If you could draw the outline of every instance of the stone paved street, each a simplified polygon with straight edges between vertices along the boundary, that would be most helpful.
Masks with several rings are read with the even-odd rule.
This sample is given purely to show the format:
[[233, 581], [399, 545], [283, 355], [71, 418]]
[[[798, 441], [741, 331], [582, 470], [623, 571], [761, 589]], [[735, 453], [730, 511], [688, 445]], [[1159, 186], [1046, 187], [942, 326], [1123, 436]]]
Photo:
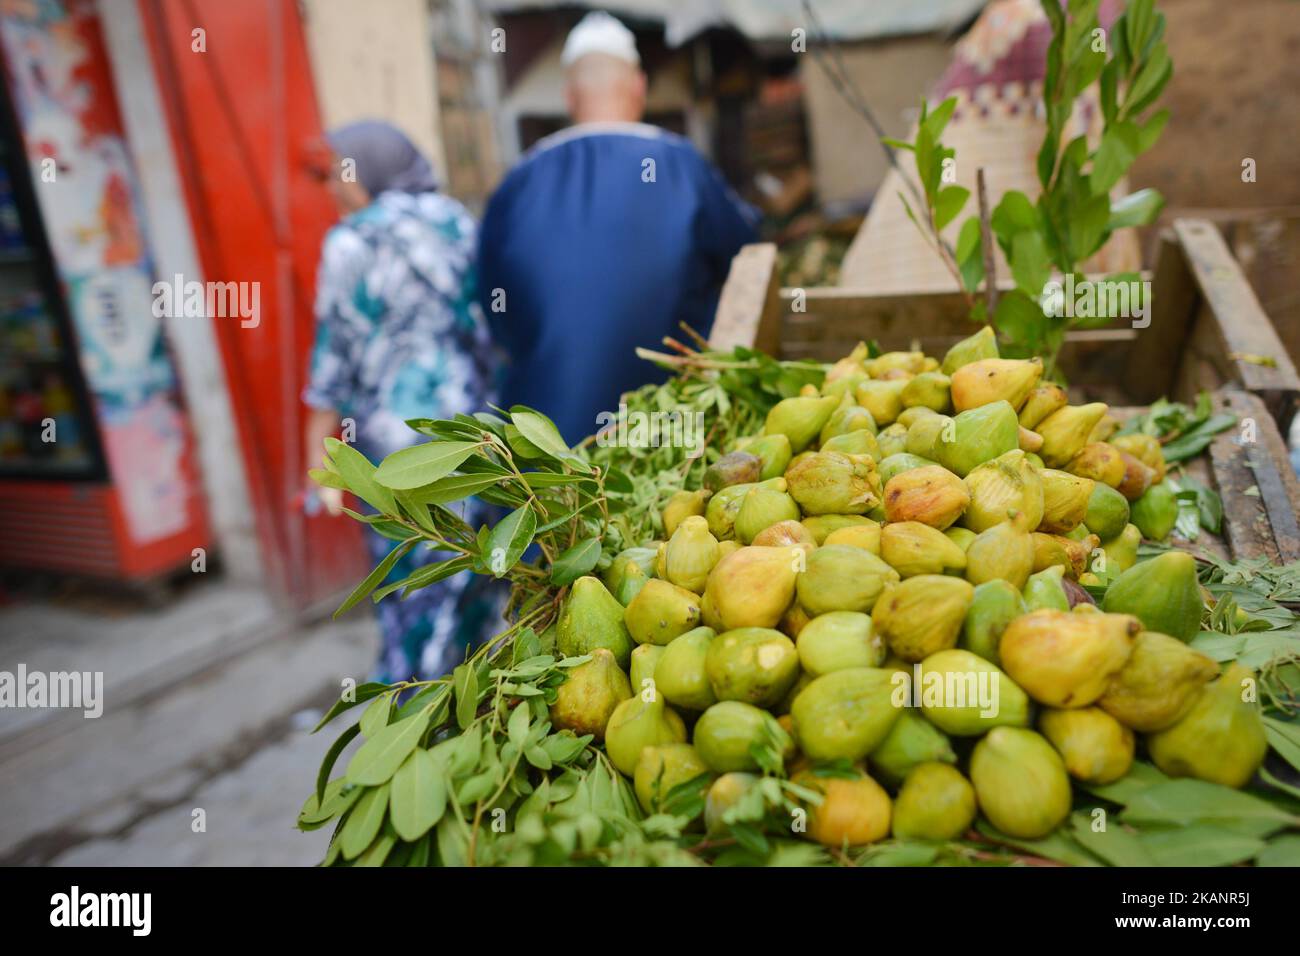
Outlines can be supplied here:
[[[363, 682], [376, 652], [375, 622], [362, 609], [339, 621], [301, 622], [281, 612], [250, 613], [246, 594], [214, 582], [160, 610], [122, 608], [106, 631], [103, 609], [18, 603], [0, 610], [0, 670], [13, 672], [20, 662], [30, 670], [104, 670], [104, 715], [92, 720], [70, 711], [6, 711], [0, 733], [0, 864], [159, 865], [312, 865], [320, 859], [329, 831], [302, 834], [293, 827], [298, 810], [313, 786], [319, 761], [338, 732], [307, 733], [338, 694], [345, 678]], [[195, 809], [203, 810], [204, 832], [194, 832]]]

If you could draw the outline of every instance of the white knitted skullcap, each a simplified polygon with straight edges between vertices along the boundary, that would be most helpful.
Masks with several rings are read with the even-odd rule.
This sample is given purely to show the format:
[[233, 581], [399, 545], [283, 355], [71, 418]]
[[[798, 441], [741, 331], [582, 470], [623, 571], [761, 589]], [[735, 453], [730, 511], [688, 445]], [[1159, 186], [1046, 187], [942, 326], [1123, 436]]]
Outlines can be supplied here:
[[575, 26], [566, 39], [561, 58], [562, 64], [567, 67], [588, 53], [600, 53], [615, 57], [636, 66], [641, 65], [634, 36], [630, 30], [614, 17], [604, 11], [594, 11], [589, 13]]

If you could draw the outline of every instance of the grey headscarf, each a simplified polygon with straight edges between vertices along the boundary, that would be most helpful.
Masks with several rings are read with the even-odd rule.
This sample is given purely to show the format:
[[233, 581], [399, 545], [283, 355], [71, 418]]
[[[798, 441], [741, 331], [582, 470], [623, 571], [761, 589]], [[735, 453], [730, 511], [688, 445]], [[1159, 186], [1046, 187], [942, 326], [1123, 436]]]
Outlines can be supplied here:
[[387, 189], [415, 193], [437, 190], [438, 182], [431, 164], [399, 129], [384, 121], [363, 120], [342, 126], [325, 134], [330, 146], [340, 158], [354, 160], [358, 180], [374, 198]]

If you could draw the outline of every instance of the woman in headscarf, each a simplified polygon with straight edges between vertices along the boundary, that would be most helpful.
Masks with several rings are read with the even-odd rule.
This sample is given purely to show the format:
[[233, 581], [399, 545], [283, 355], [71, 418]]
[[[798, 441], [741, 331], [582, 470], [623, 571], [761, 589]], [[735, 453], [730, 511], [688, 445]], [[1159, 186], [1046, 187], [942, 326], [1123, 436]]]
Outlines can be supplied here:
[[[409, 418], [442, 418], [482, 410], [491, 399], [492, 348], [475, 294], [475, 223], [458, 201], [439, 193], [432, 166], [400, 131], [385, 122], [365, 121], [344, 126], [326, 135], [332, 157], [317, 170], [338, 204], [342, 219], [326, 234], [321, 255], [315, 307], [317, 330], [304, 400], [311, 408], [305, 439], [309, 468], [318, 466], [324, 437], [338, 434], [345, 419], [354, 423], [354, 447], [373, 462], [424, 439], [404, 423]], [[464, 572], [415, 592], [409, 600], [383, 600], [377, 606], [383, 648], [375, 678], [384, 681], [437, 677], [458, 664], [492, 618], [494, 592], [471, 586], [476, 576]], [[388, 579], [392, 582], [445, 555], [417, 547], [399, 562]], [[395, 543], [368, 528], [366, 541], [376, 565]], [[331, 488], [316, 491], [330, 512], [339, 513], [342, 495]], [[469, 501], [465, 518], [473, 527], [481, 523], [481, 503]]]

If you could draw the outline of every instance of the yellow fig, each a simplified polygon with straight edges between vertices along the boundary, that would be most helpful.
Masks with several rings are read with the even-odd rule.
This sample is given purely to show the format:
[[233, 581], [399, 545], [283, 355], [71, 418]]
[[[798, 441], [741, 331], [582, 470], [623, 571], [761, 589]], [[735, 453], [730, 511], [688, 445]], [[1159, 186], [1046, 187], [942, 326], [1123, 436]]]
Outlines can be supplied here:
[[880, 557], [904, 579], [920, 575], [936, 575], [951, 571], [962, 571], [967, 567], [966, 551], [941, 532], [927, 525], [916, 522], [893, 522], [882, 526], [880, 534]]
[[859, 342], [848, 355], [835, 362], [827, 372], [824, 381], [827, 385], [846, 376], [857, 374], [867, 375], [865, 363], [869, 356], [869, 350], [865, 342]]
[[1113, 488], [1119, 488], [1124, 479], [1125, 471], [1125, 464], [1120, 450], [1105, 442], [1096, 442], [1085, 445], [1070, 461], [1065, 470], [1077, 476], [1089, 478]]
[[788, 548], [794, 546], [803, 546], [811, 549], [817, 545], [814, 535], [799, 520], [783, 520], [770, 525], [754, 537], [751, 543], [755, 546]]
[[961, 519], [963, 525], [978, 534], [1008, 519], [1010, 511], [1023, 512], [1028, 527], [1033, 528], [1041, 521], [1044, 505], [1042, 476], [1029, 464], [1024, 451], [1017, 449], [977, 466], [969, 472], [964, 481], [970, 497], [970, 503]]
[[896, 351], [884, 353], [864, 363], [869, 374], [874, 378], [879, 378], [891, 372], [902, 372], [912, 375], [925, 371], [926, 357], [922, 351]]
[[815, 543], [819, 546], [825, 543], [827, 537], [836, 530], [846, 527], [860, 526], [873, 523], [872, 519], [859, 515], [843, 515], [830, 514], [805, 517], [801, 523], [814, 537]]
[[711, 493], [702, 489], [697, 491], [679, 491], [670, 498], [662, 513], [662, 518], [665, 536], [670, 538], [683, 519], [692, 516], [703, 516]]
[[1040, 451], [1043, 445], [1043, 439], [1041, 435], [1020, 425], [1018, 433], [1018, 447], [1023, 451], [1036, 453]]
[[785, 475], [789, 493], [806, 515], [845, 514], [865, 514], [879, 502], [880, 484], [874, 461], [868, 456], [843, 454], [829, 451], [815, 453], [792, 463]]
[[1154, 471], [1153, 484], [1163, 481], [1166, 468], [1161, 443], [1154, 437], [1140, 432], [1111, 437], [1110, 443], [1124, 452], [1136, 458]]
[[1057, 469], [1047, 468], [1041, 473], [1043, 490], [1043, 513], [1037, 529], [1044, 532], [1062, 534], [1071, 531], [1084, 521], [1095, 482], [1090, 478], [1077, 476]]
[[1119, 672], [1129, 658], [1140, 624], [1135, 617], [1118, 614], [1079, 614], [1054, 610], [1039, 610], [1013, 620], [1003, 633], [999, 648], [1002, 667], [1013, 680], [1038, 702], [1057, 708], [1085, 707], [1097, 701], [1104, 693], [1112, 676]]
[[797, 576], [796, 589], [800, 605], [813, 617], [833, 611], [869, 611], [887, 585], [898, 581], [898, 573], [880, 558], [863, 549], [841, 545], [824, 545], [807, 555], [804, 570]]
[[884, 639], [892, 652], [905, 661], [919, 661], [936, 652], [955, 647], [967, 612], [972, 602], [974, 589], [971, 584], [959, 578], [941, 575], [919, 575], [888, 587], [876, 603], [871, 618], [877, 635]]
[[1001, 400], [1007, 401], [1017, 410], [1023, 405], [1042, 375], [1042, 360], [1037, 357], [1029, 360], [991, 358], [980, 360], [963, 366], [952, 374], [951, 393], [953, 408], [959, 412]]
[[1031, 390], [1024, 404], [1019, 411], [1019, 423], [1024, 429], [1034, 430], [1047, 416], [1068, 404], [1067, 392], [1060, 386], [1053, 383], [1041, 383]]
[[920, 372], [909, 380], [900, 395], [904, 408], [923, 407], [938, 412], [945, 412], [950, 406], [950, 378], [938, 371]]
[[973, 787], [954, 767], [942, 762], [927, 762], [918, 766], [908, 774], [894, 803], [892, 833], [896, 838], [945, 841], [958, 839], [972, 824], [976, 811], [976, 795]]
[[996, 727], [976, 745], [971, 758], [970, 775], [982, 813], [1000, 832], [1023, 839], [1036, 839], [1046, 836], [1066, 819], [1072, 806], [1069, 778], [1061, 757], [1043, 737], [1027, 729], [1016, 727]]
[[1118, 780], [1128, 772], [1134, 759], [1135, 742], [1134, 733], [1097, 706], [1066, 710], [1047, 708], [1039, 718], [1039, 728], [1060, 754], [1070, 775], [1086, 783], [1105, 784]]
[[831, 532], [825, 539], [825, 543], [829, 545], [844, 545], [862, 548], [879, 556], [881, 548], [881, 533], [882, 525], [867, 518], [868, 523], [844, 527]]
[[950, 347], [943, 359], [940, 369], [943, 373], [950, 376], [963, 367], [979, 360], [999, 357], [995, 334], [991, 325], [983, 325], [980, 330]]
[[960, 517], [970, 502], [970, 495], [962, 480], [942, 466], [931, 465], [912, 469], [892, 477], [884, 489], [884, 505], [888, 522], [917, 521], [940, 530], [945, 529]]
[[1202, 688], [1188, 712], [1175, 724], [1148, 737], [1148, 748], [1155, 765], [1170, 776], [1194, 778], [1236, 788], [1246, 786], [1262, 763], [1269, 748], [1257, 698], [1254, 673], [1234, 661], [1218, 679]]
[[1049, 468], [1063, 468], [1084, 447], [1093, 428], [1107, 411], [1108, 405], [1099, 402], [1078, 406], [1066, 406], [1052, 413], [1040, 422], [1035, 429], [1043, 438], [1043, 445], [1038, 453]]
[[1153, 733], [1170, 727], [1183, 717], [1191, 707], [1203, 686], [1219, 674], [1218, 665], [1210, 658], [1173, 637], [1151, 631], [1142, 631], [1137, 635], [1130, 658], [1115, 676], [1098, 702], [1098, 706], [1126, 726], [1143, 733]]
[[668, 541], [665, 552], [665, 567], [667, 580], [676, 585], [698, 594], [703, 592], [710, 572], [719, 559], [719, 544], [709, 531], [707, 520], [702, 516], [695, 515], [684, 519]]
[[624, 620], [627, 630], [638, 644], [666, 645], [675, 638], [699, 626], [701, 619], [700, 597], [695, 593], [664, 580], [655, 578], [648, 581], [628, 605], [624, 613]]
[[752, 547], [742, 548], [721, 559], [710, 574], [705, 591], [705, 600], [717, 616], [717, 623], [702, 622], [720, 631], [743, 627], [775, 627], [793, 599], [797, 572], [808, 559], [802, 548]]
[[1013, 518], [1002, 522], [980, 533], [966, 550], [966, 579], [976, 585], [999, 579], [1007, 580], [1018, 589], [1022, 589], [1032, 572], [1034, 552], [1025, 517], [1017, 513]]
[[820, 777], [808, 771], [796, 776], [795, 782], [820, 794], [822, 802], [809, 808], [807, 834], [809, 838], [827, 847], [838, 849], [844, 846], [859, 846], [879, 841], [889, 835], [891, 819], [891, 801], [885, 790], [864, 772], [852, 780], [841, 777]]
[[1106, 413], [1097, 423], [1092, 430], [1088, 438], [1088, 443], [1107, 442], [1120, 427], [1120, 422], [1112, 415]]

